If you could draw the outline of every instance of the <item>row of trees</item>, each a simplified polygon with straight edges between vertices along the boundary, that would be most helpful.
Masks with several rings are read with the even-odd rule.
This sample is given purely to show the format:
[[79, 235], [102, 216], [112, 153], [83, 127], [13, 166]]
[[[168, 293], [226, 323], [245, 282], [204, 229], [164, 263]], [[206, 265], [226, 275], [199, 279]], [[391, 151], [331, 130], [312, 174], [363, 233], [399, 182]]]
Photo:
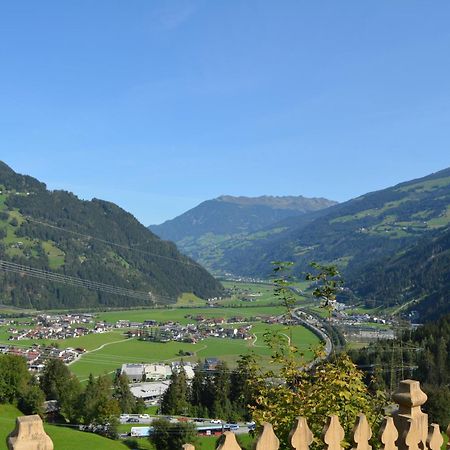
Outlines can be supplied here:
[[248, 357], [241, 357], [238, 366], [235, 370], [230, 370], [223, 361], [212, 371], [205, 371], [200, 361], [195, 369], [192, 384], [188, 384], [184, 370], [172, 374], [170, 386], [163, 396], [161, 404], [161, 413], [171, 415], [188, 415], [199, 417], [221, 418], [230, 421], [235, 421], [241, 419], [247, 419], [251, 416], [247, 405], [251, 402], [248, 389], [248, 382], [250, 378], [247, 373], [248, 366]]
[[437, 321], [426, 324], [411, 332], [407, 330], [399, 334], [397, 339], [389, 341], [378, 341], [361, 350], [355, 350], [351, 352], [351, 358], [367, 372], [367, 377], [373, 377], [380, 389], [391, 391], [395, 389], [400, 379], [413, 378], [420, 381], [424, 390], [428, 396], [428, 400], [424, 407], [430, 415], [431, 420], [446, 428], [450, 420], [450, 411], [448, 407], [450, 403], [450, 313]]

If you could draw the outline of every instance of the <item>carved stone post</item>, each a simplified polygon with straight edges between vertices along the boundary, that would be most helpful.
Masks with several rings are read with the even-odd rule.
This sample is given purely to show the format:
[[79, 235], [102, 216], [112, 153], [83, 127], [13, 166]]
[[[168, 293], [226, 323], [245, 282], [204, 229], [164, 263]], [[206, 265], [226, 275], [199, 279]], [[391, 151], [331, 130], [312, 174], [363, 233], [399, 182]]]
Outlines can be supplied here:
[[325, 450], [343, 450], [342, 443], [345, 436], [344, 430], [340, 424], [339, 419], [337, 415], [331, 415], [328, 419], [323, 431], [323, 439], [325, 443]]
[[298, 417], [297, 422], [294, 426], [289, 435], [289, 442], [292, 448], [296, 450], [308, 450], [313, 441], [313, 435], [307, 423], [307, 420], [303, 417]]
[[279, 441], [274, 432], [271, 424], [264, 421], [263, 426], [263, 430], [255, 446], [255, 450], [278, 450], [279, 446]]
[[230, 431], [226, 431], [224, 434], [224, 442], [216, 449], [219, 450], [241, 450], [241, 448], [238, 444], [234, 433]]
[[359, 414], [356, 420], [355, 425], [353, 429], [353, 441], [355, 445], [351, 450], [372, 450], [372, 446], [369, 443], [369, 441], [372, 436], [372, 431], [365, 415], [363, 414]]
[[421, 390], [419, 381], [409, 380], [400, 381], [399, 389], [394, 393], [393, 398], [399, 405], [399, 409], [393, 413], [393, 417], [395, 425], [398, 431], [399, 436], [397, 444], [399, 450], [408, 450], [410, 446], [415, 447], [410, 443], [415, 442], [420, 449], [426, 449], [426, 444], [428, 432], [428, 415], [422, 412], [421, 407], [427, 400], [427, 395]]
[[32, 415], [28, 416], [16, 417], [16, 426], [13, 432], [9, 436], [7, 442], [8, 446], [8, 450], [53, 450], [54, 448], [53, 443], [50, 438], [45, 432], [42, 421], [39, 415]]

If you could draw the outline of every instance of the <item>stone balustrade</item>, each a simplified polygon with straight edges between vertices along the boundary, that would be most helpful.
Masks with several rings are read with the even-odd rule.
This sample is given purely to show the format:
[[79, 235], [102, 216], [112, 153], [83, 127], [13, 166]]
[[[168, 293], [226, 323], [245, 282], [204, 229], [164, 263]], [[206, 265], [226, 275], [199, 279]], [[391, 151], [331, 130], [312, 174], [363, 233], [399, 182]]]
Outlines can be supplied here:
[[[377, 438], [381, 445], [381, 450], [441, 450], [443, 439], [438, 424], [428, 425], [428, 415], [421, 410], [421, 406], [426, 402], [427, 396], [421, 389], [418, 381], [410, 380], [405, 380], [400, 383], [399, 388], [393, 397], [400, 407], [391, 416], [385, 418]], [[51, 440], [44, 432], [42, 421], [38, 415], [17, 417], [16, 422], [16, 428], [8, 438], [8, 450], [53, 450], [53, 444]], [[343, 450], [342, 443], [344, 436], [344, 431], [337, 416], [332, 414], [327, 420], [322, 436], [324, 450]], [[299, 416], [289, 436], [289, 444], [293, 450], [308, 450], [313, 441], [313, 435], [305, 418]], [[365, 414], [360, 414], [357, 418], [352, 434], [353, 444], [351, 450], [372, 450], [370, 442], [372, 438], [372, 431]], [[263, 423], [261, 433], [255, 445], [255, 450], [279, 450], [280, 443], [270, 423]], [[223, 443], [219, 445], [218, 450], [241, 450], [234, 433], [227, 430], [224, 434]], [[195, 450], [195, 446], [187, 443], [181, 447], [185, 450]], [[450, 437], [450, 425], [446, 432]], [[446, 450], [450, 450], [449, 444]]]
[[[398, 410], [393, 413], [392, 417], [385, 417], [378, 438], [381, 445], [381, 450], [441, 450], [443, 439], [438, 424], [428, 425], [428, 415], [421, 411], [421, 406], [427, 401], [427, 396], [421, 389], [418, 381], [410, 380], [405, 380], [400, 383], [398, 391], [394, 395], [394, 399], [399, 405]], [[322, 436], [324, 450], [343, 450], [342, 443], [344, 436], [344, 431], [336, 415], [332, 415], [327, 420]], [[309, 428], [305, 418], [299, 416], [289, 436], [289, 444], [293, 450], [308, 450], [313, 441], [313, 435]], [[372, 436], [372, 431], [365, 415], [361, 413], [357, 418], [352, 434], [353, 445], [351, 450], [372, 450], [370, 443]], [[278, 450], [280, 445], [271, 424], [263, 423], [262, 431], [256, 443], [255, 450]], [[224, 432], [224, 442], [216, 450], [241, 450], [233, 432]], [[195, 450], [194, 446], [190, 444], [184, 444], [183, 450]], [[446, 432], [450, 437], [450, 425]], [[446, 450], [450, 450], [449, 444]]]

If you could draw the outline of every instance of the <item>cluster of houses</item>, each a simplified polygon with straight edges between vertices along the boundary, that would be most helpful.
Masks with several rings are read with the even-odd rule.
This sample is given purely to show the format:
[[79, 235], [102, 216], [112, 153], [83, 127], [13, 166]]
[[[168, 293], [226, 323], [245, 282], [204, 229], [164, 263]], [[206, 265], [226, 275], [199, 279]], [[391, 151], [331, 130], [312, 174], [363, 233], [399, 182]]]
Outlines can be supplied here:
[[[20, 323], [15, 326], [8, 329], [10, 335], [8, 339], [11, 341], [16, 341], [26, 339], [51, 339], [58, 340], [82, 336], [90, 333], [97, 332], [99, 327], [95, 326], [87, 326], [93, 323], [92, 315], [86, 314], [73, 314], [51, 315], [44, 314], [36, 316], [29, 324]], [[31, 324], [32, 328], [22, 328]]]
[[79, 348], [74, 349], [72, 348], [61, 349], [54, 347], [43, 346], [35, 344], [28, 348], [20, 348], [13, 346], [2, 344], [0, 344], [0, 353], [5, 354], [11, 354], [24, 357], [27, 363], [28, 369], [32, 372], [38, 373], [43, 370], [46, 361], [51, 358], [60, 358], [65, 364], [69, 364], [77, 360], [85, 351], [85, 349]]
[[242, 339], [246, 340], [252, 338], [251, 331], [252, 325], [244, 323], [237, 327], [228, 327], [221, 324], [211, 323], [203, 323], [182, 325], [178, 323], [173, 323], [146, 330], [139, 330], [139, 339], [154, 342], [167, 342], [174, 341], [192, 343], [196, 343], [206, 338], [211, 337], [235, 339]]
[[95, 321], [93, 314], [65, 314], [51, 315], [43, 314], [37, 316], [27, 323], [21, 322], [19, 323], [15, 322], [15, 326], [8, 329], [10, 335], [8, 339], [14, 341], [29, 339], [47, 339], [60, 340], [79, 337], [89, 334], [95, 334], [107, 332], [119, 328], [127, 328], [134, 327], [147, 328], [157, 325], [157, 321], [147, 320], [143, 322], [133, 322], [126, 320], [120, 320], [115, 323], [110, 323], [103, 321]]

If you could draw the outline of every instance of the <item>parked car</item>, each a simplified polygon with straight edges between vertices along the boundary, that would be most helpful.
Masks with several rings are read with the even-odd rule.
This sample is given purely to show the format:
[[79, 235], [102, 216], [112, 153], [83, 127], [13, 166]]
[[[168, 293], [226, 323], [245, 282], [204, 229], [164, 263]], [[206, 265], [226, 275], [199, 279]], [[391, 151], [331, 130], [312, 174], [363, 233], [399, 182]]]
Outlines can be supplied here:
[[144, 419], [150, 419], [150, 418], [149, 414], [141, 414], [140, 413], [139, 418]]
[[139, 423], [139, 419], [137, 418], [132, 417], [128, 419], [127, 422], [128, 423]]
[[212, 419], [211, 418], [210, 423], [215, 424], [220, 424], [223, 422], [219, 419]]

